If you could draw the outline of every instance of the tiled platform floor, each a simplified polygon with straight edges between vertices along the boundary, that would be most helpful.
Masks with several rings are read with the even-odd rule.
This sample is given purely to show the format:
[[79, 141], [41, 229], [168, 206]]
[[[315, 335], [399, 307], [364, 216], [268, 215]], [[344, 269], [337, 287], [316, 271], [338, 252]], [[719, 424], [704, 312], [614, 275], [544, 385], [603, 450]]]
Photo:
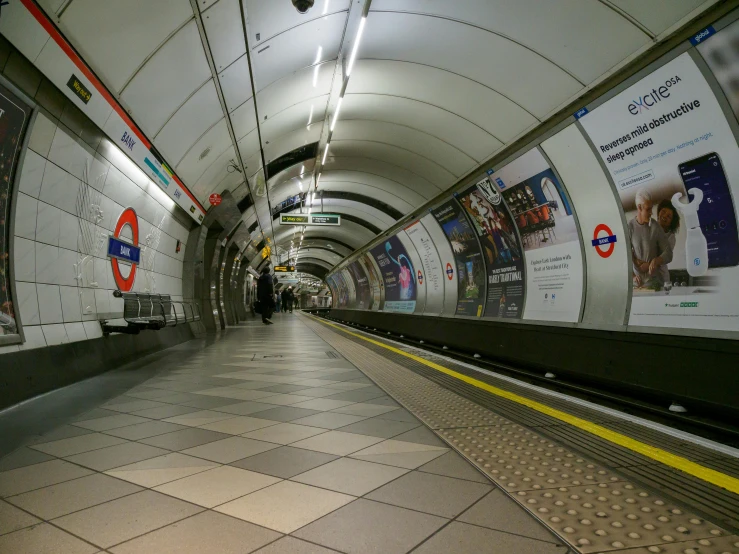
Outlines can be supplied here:
[[25, 445], [0, 461], [0, 553], [67, 554], [109, 552], [117, 554], [152, 553], [324, 553], [328, 552], [566, 554], [567, 548], [391, 398], [315, 334], [295, 315], [279, 314], [270, 328], [255, 322], [229, 330], [211, 346], [199, 351], [185, 363], [164, 363], [155, 377], [42, 435], [30, 438]]

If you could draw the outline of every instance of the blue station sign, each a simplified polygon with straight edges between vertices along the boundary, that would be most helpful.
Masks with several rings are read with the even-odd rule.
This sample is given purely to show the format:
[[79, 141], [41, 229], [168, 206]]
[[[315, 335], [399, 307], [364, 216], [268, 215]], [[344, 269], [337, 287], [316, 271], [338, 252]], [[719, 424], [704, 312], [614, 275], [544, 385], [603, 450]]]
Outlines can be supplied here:
[[141, 249], [138, 247], [112, 236], [109, 236], [107, 257], [126, 261], [132, 264], [140, 264], [140, 255]]

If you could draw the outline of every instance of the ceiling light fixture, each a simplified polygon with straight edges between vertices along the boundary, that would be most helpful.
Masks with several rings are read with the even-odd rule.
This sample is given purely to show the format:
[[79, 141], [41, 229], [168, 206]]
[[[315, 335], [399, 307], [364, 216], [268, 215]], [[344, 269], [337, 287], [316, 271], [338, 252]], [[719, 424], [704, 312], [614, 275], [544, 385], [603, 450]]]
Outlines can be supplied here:
[[317, 85], [318, 76], [320, 65], [322, 53], [322, 46], [319, 46], [318, 49], [316, 59], [314, 63], [315, 66], [313, 80], [313, 87], [315, 88]]
[[[311, 125], [314, 113], [314, 105], [311, 105], [309, 117], [307, 125], [307, 129], [309, 129], [310, 125]], [[302, 174], [302, 169], [301, 172]]]
[[329, 8], [330, 0], [325, 0], [324, 7], [322, 15], [326, 15], [328, 11]]
[[327, 158], [330, 143], [327, 143], [325, 148], [324, 153], [322, 160], [322, 165], [325, 165]]
[[338, 120], [339, 115], [343, 100], [343, 96], [339, 98], [335, 112], [333, 118], [330, 128], [330, 131], [333, 132], [335, 127]]
[[347, 77], [351, 74], [356, 58], [363, 33], [366, 21], [366, 16], [363, 16], [360, 22], [359, 28], [354, 44], [347, 68]]

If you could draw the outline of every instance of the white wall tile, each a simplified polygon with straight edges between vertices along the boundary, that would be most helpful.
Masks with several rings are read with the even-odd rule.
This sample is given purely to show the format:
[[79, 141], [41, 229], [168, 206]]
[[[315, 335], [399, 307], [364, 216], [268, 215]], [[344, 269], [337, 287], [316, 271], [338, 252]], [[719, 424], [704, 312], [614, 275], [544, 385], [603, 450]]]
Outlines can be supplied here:
[[8, 353], [18, 352], [20, 350], [20, 346], [18, 345], [9, 345], [5, 346], [0, 346], [0, 355]]
[[56, 165], [52, 163], [47, 163], [45, 168], [40, 195], [40, 200], [57, 207], [69, 213], [73, 214], [77, 213], [77, 203], [79, 192], [80, 182], [77, 178]]
[[25, 341], [20, 347], [20, 350], [28, 350], [47, 346], [46, 341], [41, 326], [37, 325], [24, 325], [23, 330]]
[[109, 299], [111, 292], [107, 290], [94, 289], [95, 300], [97, 311], [98, 316], [109, 313], [110, 311]]
[[64, 324], [54, 324], [52, 325], [42, 325], [42, 328], [45, 339], [48, 346], [63, 344], [69, 342], [69, 341]]
[[118, 298], [110, 294], [109, 299], [110, 312], [113, 313], [118, 314], [122, 317], [124, 309], [124, 302], [123, 298]]
[[85, 329], [82, 323], [81, 322], [77, 323], [65, 323], [64, 325], [69, 342], [78, 342], [87, 340]]
[[38, 198], [40, 193], [46, 162], [45, 158], [31, 150], [27, 150], [25, 154], [23, 165], [21, 171], [19, 187], [20, 191], [34, 198]]
[[55, 206], [42, 202], [38, 202], [38, 219], [36, 225], [36, 241], [49, 245], [58, 246], [59, 242], [61, 219], [61, 210]]
[[16, 281], [35, 282], [36, 280], [35, 242], [21, 238], [15, 238], [14, 243], [14, 272]]
[[67, 130], [62, 127], [57, 127], [49, 153], [48, 159], [66, 171], [70, 173], [79, 179], [83, 179], [84, 167], [92, 165], [92, 154], [87, 151], [80, 142], [77, 137], [68, 134]]
[[60, 248], [59, 250], [58, 263], [58, 284], [69, 286], [76, 286], [79, 284], [77, 279], [78, 273], [78, 263], [81, 258], [77, 252]]
[[37, 284], [39, 306], [42, 325], [43, 324], [63, 323], [63, 318], [59, 286], [47, 285]]
[[64, 212], [60, 212], [59, 245], [60, 247], [68, 250], [77, 251], [78, 247], [78, 237], [80, 230], [79, 220], [77, 216]]
[[81, 310], [80, 289], [76, 287], [61, 286], [60, 291], [63, 319], [64, 323], [71, 322], [78, 322], [82, 320]]
[[98, 191], [102, 191], [104, 187], [108, 171], [111, 166], [110, 162], [109, 162], [97, 154], [93, 159], [91, 164], [88, 168], [88, 181], [87, 183]]
[[38, 325], [41, 323], [39, 309], [36, 286], [36, 283], [16, 282], [15, 289], [18, 301], [18, 308], [16, 315], [20, 314], [20, 321], [23, 326], [32, 325]]
[[95, 293], [94, 289], [86, 288], [81, 289], [81, 298], [82, 320], [85, 321], [93, 321], [97, 319], [97, 311], [95, 299]]
[[60, 284], [59, 247], [44, 244], [36, 242], [36, 277], [35, 279], [37, 283], [54, 284]]
[[102, 337], [102, 330], [100, 325], [98, 321], [87, 321], [83, 323], [83, 324], [88, 340]]
[[112, 272], [111, 260], [95, 258], [94, 263], [94, 278], [97, 283], [99, 288], [106, 289], [116, 288]]
[[36, 222], [38, 205], [38, 201], [34, 198], [21, 192], [16, 198], [15, 219], [15, 235], [21, 237], [31, 240], [35, 240], [36, 230]]
[[31, 137], [28, 142], [28, 147], [35, 152], [37, 152], [45, 158], [49, 157], [49, 151], [51, 148], [51, 144], [54, 140], [54, 133], [56, 133], [56, 124], [41, 112], [39, 112], [31, 130]]

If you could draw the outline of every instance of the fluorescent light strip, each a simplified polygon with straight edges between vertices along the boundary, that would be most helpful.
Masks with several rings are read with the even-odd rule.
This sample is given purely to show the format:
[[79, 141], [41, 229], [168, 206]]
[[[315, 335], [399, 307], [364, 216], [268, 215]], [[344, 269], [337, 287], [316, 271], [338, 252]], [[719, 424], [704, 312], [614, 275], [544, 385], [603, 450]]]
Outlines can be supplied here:
[[328, 153], [330, 143], [327, 143], [325, 148], [323, 157], [322, 161], [322, 165], [325, 165]]
[[307, 125], [307, 129], [309, 129], [310, 125], [311, 125], [314, 113], [314, 105], [311, 105], [309, 117]]
[[325, 0], [324, 8], [323, 11], [322, 15], [326, 15], [328, 11], [330, 3], [330, 0]]
[[366, 15], [361, 19], [359, 28], [352, 51], [349, 62], [347, 68], [347, 77], [351, 74], [356, 58], [358, 51], [359, 46], [363, 33], [366, 21]]
[[337, 122], [341, 108], [343, 100], [343, 96], [339, 98], [339, 99], [333, 118], [330, 128], [330, 131], [333, 132]]

